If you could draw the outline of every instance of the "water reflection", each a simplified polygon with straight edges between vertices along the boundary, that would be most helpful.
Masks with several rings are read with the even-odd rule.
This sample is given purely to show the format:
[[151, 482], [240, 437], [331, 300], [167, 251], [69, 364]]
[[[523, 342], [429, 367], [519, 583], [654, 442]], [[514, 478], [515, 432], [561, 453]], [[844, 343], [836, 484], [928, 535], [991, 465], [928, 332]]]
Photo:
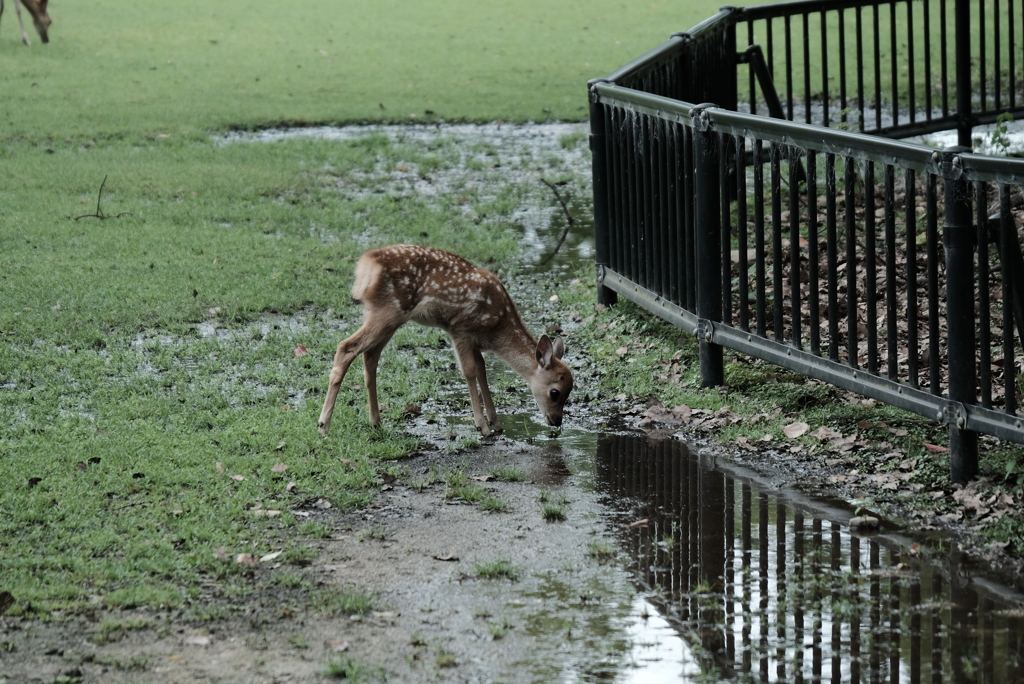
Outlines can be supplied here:
[[[910, 541], [891, 535], [857, 537], [844, 523], [853, 513], [765, 487], [745, 474], [721, 469], [691, 454], [685, 443], [671, 439], [654, 442], [635, 436], [603, 436], [597, 445], [596, 482], [611, 509], [632, 573], [659, 617], [668, 623], [683, 645], [661, 636], [673, 656], [662, 655], [660, 668], [674, 660], [673, 680], [836, 682], [1015, 682], [1024, 680], [1024, 613], [1019, 595], [1007, 588], [971, 579], [952, 553], [926, 557], [908, 552]], [[634, 661], [644, 653], [634, 646]]]

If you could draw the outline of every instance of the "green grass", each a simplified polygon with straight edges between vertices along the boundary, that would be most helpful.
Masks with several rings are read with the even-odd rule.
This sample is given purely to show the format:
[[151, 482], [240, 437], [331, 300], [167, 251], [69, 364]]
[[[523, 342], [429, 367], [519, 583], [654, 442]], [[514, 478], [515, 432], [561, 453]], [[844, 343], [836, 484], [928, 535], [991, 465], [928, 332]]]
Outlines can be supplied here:
[[496, 560], [489, 562], [477, 562], [474, 566], [474, 574], [481, 579], [498, 579], [505, 578], [515, 582], [519, 576], [519, 569], [507, 560]]
[[170, 134], [171, 140], [193, 139], [211, 130], [258, 127], [276, 123], [453, 120], [581, 120], [587, 116], [585, 82], [605, 74], [717, 11], [716, 3], [701, 2], [675, 7], [661, 3], [564, 0], [552, 3], [475, 3], [464, 0], [418, 5], [390, 1], [373, 5], [319, 0], [293, 5], [225, 0], [214, 8], [193, 0], [170, 4], [147, 1], [124, 6], [109, 2], [52, 6], [51, 44], [23, 48], [12, 23], [5, 22], [0, 38], [0, 59], [7, 66], [0, 78], [4, 115], [0, 139], [26, 138], [39, 145], [65, 140], [105, 142], [127, 136], [138, 142]]

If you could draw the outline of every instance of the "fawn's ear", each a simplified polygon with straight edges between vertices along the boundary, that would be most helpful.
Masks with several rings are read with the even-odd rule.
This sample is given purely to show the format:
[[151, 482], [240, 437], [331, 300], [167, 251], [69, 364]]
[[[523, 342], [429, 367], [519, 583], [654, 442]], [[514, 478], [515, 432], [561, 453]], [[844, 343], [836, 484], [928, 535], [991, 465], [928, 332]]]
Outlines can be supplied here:
[[564, 343], [559, 336], [553, 341], [546, 335], [542, 335], [538, 343], [536, 351], [536, 358], [539, 365], [545, 369], [549, 368], [553, 359], [560, 359], [564, 352]]

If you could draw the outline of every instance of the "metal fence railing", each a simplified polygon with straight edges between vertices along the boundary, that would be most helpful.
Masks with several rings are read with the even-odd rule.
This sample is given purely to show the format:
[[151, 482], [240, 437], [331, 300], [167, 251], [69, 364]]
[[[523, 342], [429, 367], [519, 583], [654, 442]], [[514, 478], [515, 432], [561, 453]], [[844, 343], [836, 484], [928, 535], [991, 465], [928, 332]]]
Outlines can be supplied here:
[[[1024, 425], [1017, 405], [1019, 356], [1024, 325], [1024, 264], [1017, 221], [1024, 161], [977, 156], [964, 146], [940, 150], [891, 138], [956, 127], [969, 142], [972, 125], [1024, 108], [1018, 65], [1024, 30], [1010, 3], [927, 2], [800, 2], [724, 11], [590, 86], [597, 264], [601, 300], [610, 304], [619, 293], [698, 336], [704, 385], [723, 384], [722, 349], [734, 349], [949, 424], [952, 479], [962, 482], [976, 475], [978, 432], [1024, 444]], [[942, 46], [953, 41], [967, 58], [950, 60]], [[977, 45], [971, 42], [971, 18], [983, 29]], [[750, 44], [737, 50], [738, 36]], [[810, 63], [820, 58], [820, 74]]]

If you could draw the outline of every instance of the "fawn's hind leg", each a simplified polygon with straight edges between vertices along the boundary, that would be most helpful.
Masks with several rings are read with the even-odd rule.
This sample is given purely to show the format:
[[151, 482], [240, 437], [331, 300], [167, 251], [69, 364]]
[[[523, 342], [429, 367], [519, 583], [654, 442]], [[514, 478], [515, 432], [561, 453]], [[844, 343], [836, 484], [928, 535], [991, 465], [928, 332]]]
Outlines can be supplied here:
[[380, 415], [376, 385], [376, 373], [381, 352], [391, 337], [390, 333], [384, 338], [363, 353], [364, 369], [364, 380], [368, 395], [369, 405], [369, 418], [371, 425], [380, 426]]
[[[342, 380], [355, 357], [378, 346], [373, 362], [372, 391], [369, 386], [371, 380], [370, 373], [366, 374], [368, 388], [371, 392], [371, 406], [376, 405], [376, 392], [375, 373], [380, 351], [398, 327], [379, 323], [369, 316], [361, 328], [354, 334], [339, 344], [334, 359], [328, 389], [318, 424], [321, 434], [327, 434]], [[376, 418], [379, 425], [379, 411]], [[373, 418], [373, 413], [371, 409], [371, 423]]]

